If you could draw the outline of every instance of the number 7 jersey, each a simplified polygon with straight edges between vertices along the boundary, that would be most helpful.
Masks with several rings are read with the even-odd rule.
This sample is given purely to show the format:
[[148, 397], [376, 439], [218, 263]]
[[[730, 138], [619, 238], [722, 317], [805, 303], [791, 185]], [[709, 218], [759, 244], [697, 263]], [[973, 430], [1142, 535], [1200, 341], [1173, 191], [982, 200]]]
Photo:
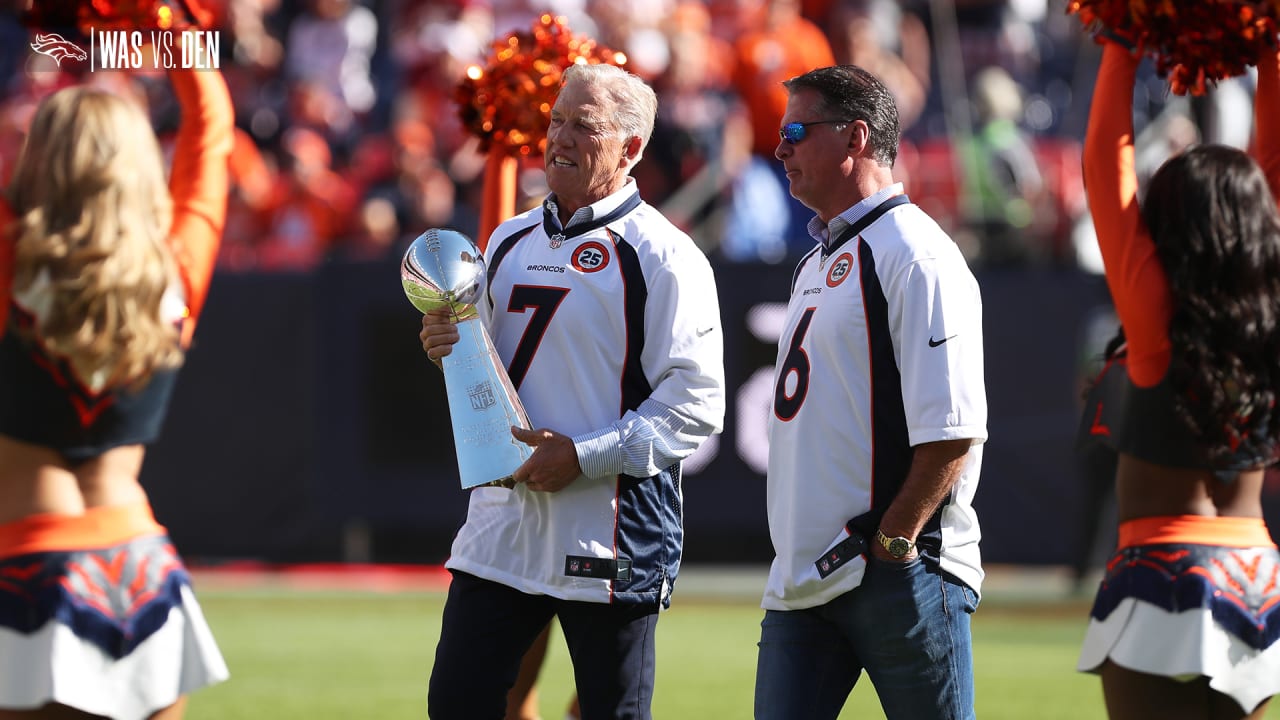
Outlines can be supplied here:
[[632, 185], [592, 206], [596, 217], [561, 229], [540, 208], [508, 220], [495, 231], [486, 253], [488, 283], [478, 309], [534, 427], [549, 429], [574, 438], [584, 474], [558, 493], [481, 488], [472, 492], [467, 521], [455, 541], [448, 566], [528, 592], [581, 601], [667, 603], [682, 552], [682, 493], [679, 461], [723, 423], [724, 406], [722, 333], [714, 275], [705, 255], [690, 238], [639, 198]]

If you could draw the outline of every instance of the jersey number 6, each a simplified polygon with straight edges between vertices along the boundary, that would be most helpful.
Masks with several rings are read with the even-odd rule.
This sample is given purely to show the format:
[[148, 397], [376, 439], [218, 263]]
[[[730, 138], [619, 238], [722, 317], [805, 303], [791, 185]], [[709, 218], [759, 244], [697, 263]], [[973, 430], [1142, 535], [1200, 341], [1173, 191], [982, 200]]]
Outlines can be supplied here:
[[[801, 347], [816, 308], [811, 307], [805, 310], [798, 323], [789, 344], [787, 353], [779, 370], [774, 399], [774, 412], [779, 420], [788, 421], [794, 418], [803, 404], [809, 387], [811, 366], [808, 356]], [[793, 392], [788, 394], [786, 388], [788, 378], [794, 373], [796, 379]]]

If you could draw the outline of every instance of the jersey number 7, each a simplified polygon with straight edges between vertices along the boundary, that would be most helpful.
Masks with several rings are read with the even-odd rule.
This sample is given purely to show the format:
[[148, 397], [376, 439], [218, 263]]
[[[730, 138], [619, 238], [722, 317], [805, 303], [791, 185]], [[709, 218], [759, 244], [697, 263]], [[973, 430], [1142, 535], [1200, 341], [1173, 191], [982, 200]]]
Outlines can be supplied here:
[[570, 289], [542, 286], [515, 285], [512, 289], [507, 308], [508, 312], [523, 313], [532, 308], [534, 312], [528, 323], [509, 365], [508, 372], [514, 388], [518, 391], [544, 334], [558, 308]]

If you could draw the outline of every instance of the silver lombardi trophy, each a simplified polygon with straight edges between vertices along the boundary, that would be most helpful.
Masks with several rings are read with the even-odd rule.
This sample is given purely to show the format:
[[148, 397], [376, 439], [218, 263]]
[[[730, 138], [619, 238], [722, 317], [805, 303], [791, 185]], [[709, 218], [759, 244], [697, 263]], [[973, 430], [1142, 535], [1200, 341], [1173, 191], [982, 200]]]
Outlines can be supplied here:
[[479, 248], [467, 236], [452, 230], [428, 229], [410, 245], [401, 263], [402, 286], [410, 302], [423, 314], [446, 307], [454, 314], [460, 338], [442, 362], [462, 489], [484, 486], [513, 487], [512, 473], [532, 454], [532, 448], [511, 437], [510, 426], [531, 428], [527, 415], [474, 305], [485, 287], [485, 264]]

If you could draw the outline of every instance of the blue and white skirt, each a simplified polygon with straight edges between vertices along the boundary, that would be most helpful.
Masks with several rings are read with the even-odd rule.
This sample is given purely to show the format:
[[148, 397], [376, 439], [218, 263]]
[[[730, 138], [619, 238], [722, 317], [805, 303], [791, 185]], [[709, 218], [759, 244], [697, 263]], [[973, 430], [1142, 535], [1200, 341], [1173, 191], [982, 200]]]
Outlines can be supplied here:
[[38, 515], [0, 526], [0, 709], [35, 709], [53, 702], [117, 720], [144, 719], [195, 690], [227, 679], [229, 672], [191, 589], [190, 578], [166, 534], [146, 504], [92, 509], [82, 516]]
[[1280, 555], [1261, 519], [1180, 516], [1138, 519], [1121, 524], [1119, 550], [1112, 556], [1096, 597], [1078, 665], [1080, 671], [1096, 672], [1107, 659], [1126, 669], [1183, 680], [1207, 677], [1211, 688], [1234, 699], [1247, 713], [1280, 691], [1280, 563]]

